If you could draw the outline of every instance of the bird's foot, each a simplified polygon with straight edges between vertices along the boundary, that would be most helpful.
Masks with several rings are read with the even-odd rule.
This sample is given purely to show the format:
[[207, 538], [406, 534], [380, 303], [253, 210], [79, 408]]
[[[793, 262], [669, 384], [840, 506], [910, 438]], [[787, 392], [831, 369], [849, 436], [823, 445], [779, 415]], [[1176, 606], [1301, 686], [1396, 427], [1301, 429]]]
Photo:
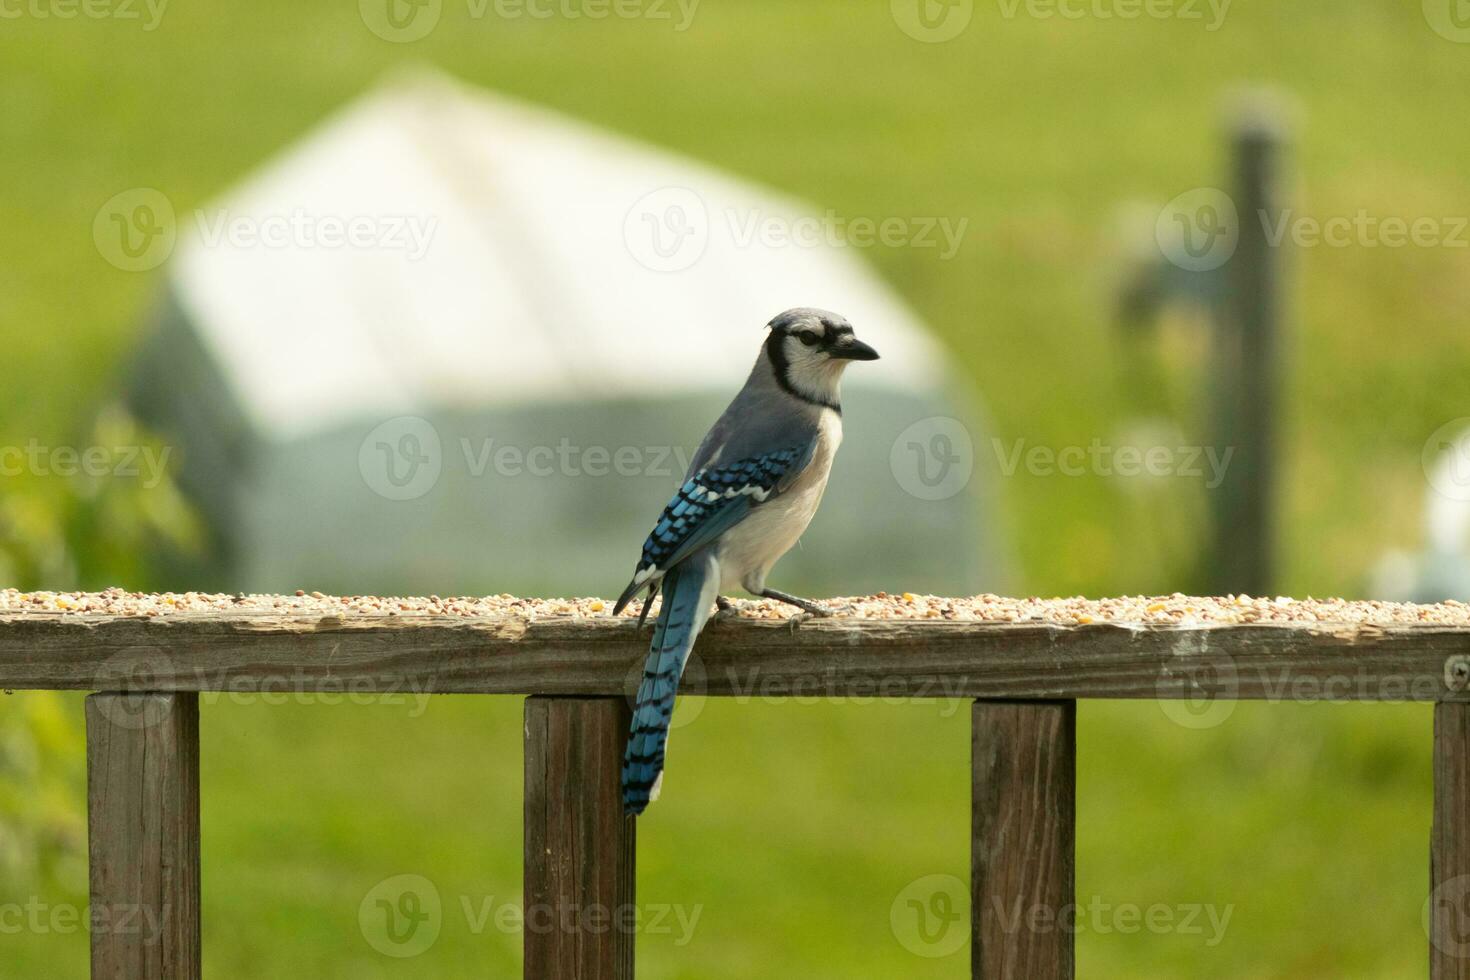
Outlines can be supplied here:
[[725, 597], [716, 595], [716, 600], [717, 610], [713, 618], [718, 621], [738, 616], [738, 612], [733, 602], [729, 599]]
[[803, 611], [795, 614], [787, 620], [787, 626], [791, 633], [794, 635], [801, 625], [817, 617], [813, 614], [808, 612]]
[[823, 618], [832, 616], [833, 612], [825, 606], [810, 600], [770, 589], [766, 589], [759, 593], [762, 597], [782, 602], [796, 607], [806, 614], [807, 620], [814, 617]]

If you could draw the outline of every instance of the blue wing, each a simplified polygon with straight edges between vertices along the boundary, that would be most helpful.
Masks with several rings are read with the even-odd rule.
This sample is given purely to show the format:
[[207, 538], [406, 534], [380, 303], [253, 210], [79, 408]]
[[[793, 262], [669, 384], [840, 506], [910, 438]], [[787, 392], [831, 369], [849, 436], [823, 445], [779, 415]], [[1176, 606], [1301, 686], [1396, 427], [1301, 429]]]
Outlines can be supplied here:
[[811, 460], [812, 444], [779, 450], [698, 471], [686, 481], [666, 507], [646, 541], [634, 577], [615, 608], [618, 613], [638, 591], [645, 587], [652, 587], [663, 573], [743, 520], [753, 508], [781, 490]]

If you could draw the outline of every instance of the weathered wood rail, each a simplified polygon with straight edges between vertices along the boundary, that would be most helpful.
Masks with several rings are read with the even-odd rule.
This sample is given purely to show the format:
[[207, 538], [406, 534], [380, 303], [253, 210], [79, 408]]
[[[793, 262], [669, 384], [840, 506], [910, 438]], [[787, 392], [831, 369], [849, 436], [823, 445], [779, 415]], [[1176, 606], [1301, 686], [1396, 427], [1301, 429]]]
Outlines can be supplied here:
[[[210, 613], [150, 617], [0, 611], [0, 688], [97, 691], [88, 701], [89, 827], [93, 909], [143, 911], [168, 926], [155, 932], [93, 932], [93, 976], [136, 980], [200, 976], [197, 692], [464, 693], [529, 695], [525, 710], [525, 901], [528, 907], [617, 910], [634, 902], [635, 822], [622, 816], [617, 785], [623, 735], [647, 640], [628, 619]], [[871, 620], [839, 617], [800, 624], [741, 618], [716, 620], [700, 639], [684, 690], [719, 697], [973, 698], [972, 973], [980, 978], [1072, 977], [1074, 933], [1064, 928], [1020, 929], [997, 910], [1042, 909], [1047, 923], [1063, 922], [1074, 904], [1075, 712], [1079, 698], [1436, 702], [1429, 908], [1431, 977], [1470, 977], [1470, 627], [1470, 625], [1248, 624], [1211, 625], [999, 623], [916, 618]], [[633, 935], [614, 918], [590, 928], [532, 930], [527, 916], [524, 974], [530, 978], [624, 978], [633, 975]]]

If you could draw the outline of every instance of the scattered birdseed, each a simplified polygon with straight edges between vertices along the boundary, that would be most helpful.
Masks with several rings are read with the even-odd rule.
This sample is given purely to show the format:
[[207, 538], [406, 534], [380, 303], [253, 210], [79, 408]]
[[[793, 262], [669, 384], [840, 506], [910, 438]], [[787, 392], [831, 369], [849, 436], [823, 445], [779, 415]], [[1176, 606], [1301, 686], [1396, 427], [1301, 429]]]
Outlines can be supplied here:
[[[1036, 623], [1067, 626], [1140, 625], [1207, 627], [1250, 623], [1307, 626], [1416, 626], [1470, 629], [1470, 605], [1456, 601], [1430, 605], [1336, 599], [1253, 598], [1245, 595], [1214, 598], [1179, 595], [1106, 598], [1009, 598], [986, 594], [964, 597], [927, 596], [904, 593], [818, 600], [840, 618], [863, 620], [938, 620], [963, 622]], [[159, 617], [212, 614], [232, 618], [260, 615], [353, 619], [380, 617], [553, 618], [606, 618], [612, 605], [602, 598], [519, 598], [508, 594], [462, 597], [330, 596], [298, 590], [294, 595], [182, 593], [144, 594], [115, 589], [94, 593], [25, 592], [0, 589], [0, 620], [42, 616]], [[765, 599], [734, 599], [730, 616], [753, 619], [789, 619], [795, 611], [785, 604]], [[637, 617], [641, 604], [632, 602], [622, 614], [624, 618]]]

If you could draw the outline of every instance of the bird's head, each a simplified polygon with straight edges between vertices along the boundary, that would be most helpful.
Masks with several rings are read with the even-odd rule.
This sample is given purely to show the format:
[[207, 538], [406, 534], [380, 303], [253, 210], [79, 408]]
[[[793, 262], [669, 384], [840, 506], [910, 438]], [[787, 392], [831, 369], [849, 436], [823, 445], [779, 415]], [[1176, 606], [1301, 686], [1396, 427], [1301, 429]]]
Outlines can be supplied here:
[[836, 407], [838, 386], [843, 371], [850, 362], [876, 360], [880, 356], [873, 348], [857, 339], [850, 323], [840, 315], [816, 308], [796, 308], [778, 315], [768, 325], [771, 331], [766, 344], [766, 349], [777, 378], [783, 388], [803, 399]]

